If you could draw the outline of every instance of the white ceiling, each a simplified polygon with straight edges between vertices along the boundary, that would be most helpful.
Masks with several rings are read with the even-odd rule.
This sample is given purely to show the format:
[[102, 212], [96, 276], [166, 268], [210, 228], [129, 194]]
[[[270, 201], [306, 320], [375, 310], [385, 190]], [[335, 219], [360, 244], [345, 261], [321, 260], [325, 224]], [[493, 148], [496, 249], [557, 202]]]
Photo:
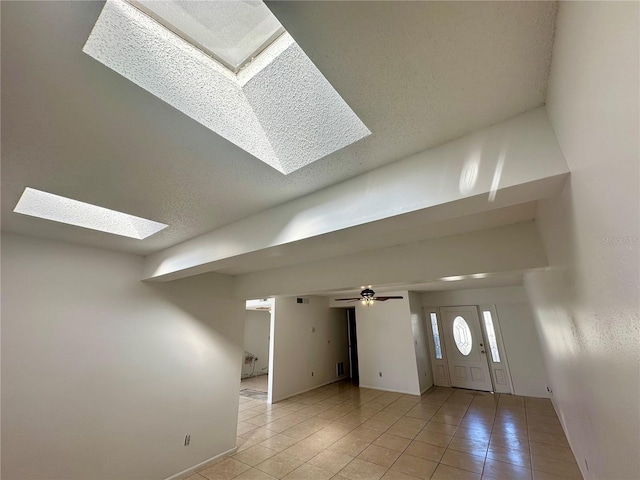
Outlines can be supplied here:
[[[550, 61], [556, 4], [547, 2], [277, 2], [268, 5], [335, 88], [374, 134], [286, 177], [81, 52], [101, 8], [102, 2], [63, 2], [2, 2], [2, 230], [143, 254], [153, 252], [420, 151], [543, 104]], [[169, 228], [142, 242], [11, 213], [26, 186], [169, 224]]]
[[[443, 280], [425, 283], [411, 283], [376, 285], [372, 285], [372, 289], [378, 294], [383, 294], [389, 292], [402, 291], [406, 290], [419, 292], [461, 290], [483, 288], [494, 288], [514, 286], [521, 286], [523, 283], [524, 272], [519, 271], [496, 274], [488, 274], [481, 278], [471, 278], [467, 277], [453, 280]], [[318, 295], [336, 298], [340, 298], [346, 296], [358, 296], [361, 290], [360, 286], [354, 286], [354, 288], [329, 291], [317, 292]]]

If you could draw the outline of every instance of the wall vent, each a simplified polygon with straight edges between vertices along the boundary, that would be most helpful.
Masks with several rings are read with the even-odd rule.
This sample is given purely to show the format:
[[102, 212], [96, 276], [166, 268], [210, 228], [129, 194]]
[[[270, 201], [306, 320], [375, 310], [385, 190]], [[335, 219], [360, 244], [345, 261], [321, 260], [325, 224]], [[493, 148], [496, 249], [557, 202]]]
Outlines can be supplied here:
[[301, 298], [299, 297], [295, 299], [298, 304], [307, 304], [309, 303], [309, 299], [307, 298]]
[[336, 363], [336, 376], [339, 377], [343, 376], [345, 372], [344, 369], [344, 362], [340, 362]]

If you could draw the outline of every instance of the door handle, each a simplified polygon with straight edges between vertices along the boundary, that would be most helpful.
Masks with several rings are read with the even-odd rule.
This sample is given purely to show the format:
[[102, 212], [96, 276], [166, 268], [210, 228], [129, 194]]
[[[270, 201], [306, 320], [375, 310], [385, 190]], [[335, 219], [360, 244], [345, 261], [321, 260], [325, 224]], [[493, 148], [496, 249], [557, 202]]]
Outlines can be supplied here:
[[485, 351], [483, 350], [480, 351], [481, 354], [485, 354]]

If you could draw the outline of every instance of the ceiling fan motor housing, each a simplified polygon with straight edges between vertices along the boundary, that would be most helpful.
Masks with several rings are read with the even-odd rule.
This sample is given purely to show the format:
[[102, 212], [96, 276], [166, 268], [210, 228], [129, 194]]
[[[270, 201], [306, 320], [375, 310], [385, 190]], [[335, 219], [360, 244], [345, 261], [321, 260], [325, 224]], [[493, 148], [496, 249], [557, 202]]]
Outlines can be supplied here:
[[371, 289], [368, 288], [361, 291], [361, 296], [364, 298], [373, 298], [375, 294], [375, 292]]

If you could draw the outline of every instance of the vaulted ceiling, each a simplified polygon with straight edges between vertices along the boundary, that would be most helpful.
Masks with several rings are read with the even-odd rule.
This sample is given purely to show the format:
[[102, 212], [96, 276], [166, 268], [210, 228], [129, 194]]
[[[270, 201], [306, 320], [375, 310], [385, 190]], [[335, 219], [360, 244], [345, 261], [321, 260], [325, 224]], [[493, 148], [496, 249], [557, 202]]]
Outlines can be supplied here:
[[[553, 39], [556, 4], [544, 2], [270, 2], [270, 8], [328, 80], [371, 131], [372, 135], [287, 176], [273, 169], [82, 52], [83, 47], [102, 8], [102, 2], [33, 2], [2, 2], [2, 229], [8, 231], [147, 255], [368, 172], [540, 106], [544, 103]], [[13, 209], [26, 186], [168, 224], [168, 228], [142, 242], [15, 214]], [[530, 219], [532, 209], [527, 207], [514, 220]], [[230, 272], [248, 271], [246, 265]]]

